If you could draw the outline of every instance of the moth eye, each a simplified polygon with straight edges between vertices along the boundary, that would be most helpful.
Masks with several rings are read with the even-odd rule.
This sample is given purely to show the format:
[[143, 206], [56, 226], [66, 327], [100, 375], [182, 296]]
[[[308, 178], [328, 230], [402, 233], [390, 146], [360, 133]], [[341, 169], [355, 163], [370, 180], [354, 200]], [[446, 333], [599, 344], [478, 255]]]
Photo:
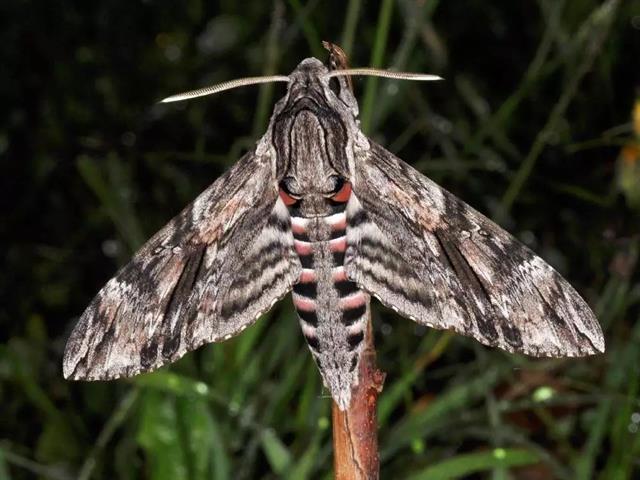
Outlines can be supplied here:
[[339, 192], [341, 188], [342, 188], [345, 182], [345, 180], [341, 177], [337, 175], [331, 175], [329, 178], [329, 183], [331, 186], [331, 188], [329, 192], [332, 196]]
[[329, 86], [335, 95], [339, 97], [340, 95], [340, 83], [338, 79], [336, 78], [331, 78], [329, 81]]
[[343, 178], [339, 176], [333, 176], [329, 178], [334, 181], [334, 187], [330, 195], [331, 201], [340, 203], [344, 203], [348, 201], [350, 197], [351, 193], [351, 183], [347, 181]]
[[299, 203], [300, 199], [300, 195], [292, 191], [291, 186], [294, 181], [293, 177], [287, 177], [281, 181], [279, 188], [279, 193], [280, 197], [286, 206], [295, 206]]
[[300, 198], [300, 194], [296, 192], [295, 187], [295, 179], [292, 177], [285, 177], [280, 184], [280, 188], [288, 195], [294, 198]]

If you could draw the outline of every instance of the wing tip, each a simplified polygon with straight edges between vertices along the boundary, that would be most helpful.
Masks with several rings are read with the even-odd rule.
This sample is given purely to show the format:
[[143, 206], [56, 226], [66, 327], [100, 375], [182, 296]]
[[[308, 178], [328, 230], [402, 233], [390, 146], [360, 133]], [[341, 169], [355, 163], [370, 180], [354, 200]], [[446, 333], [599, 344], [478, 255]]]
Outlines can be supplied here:
[[587, 356], [604, 354], [606, 350], [605, 339], [602, 329], [594, 314], [589, 310], [591, 318], [583, 321], [583, 325], [581, 327], [576, 325], [574, 329], [574, 335], [576, 339], [576, 348], [579, 352], [577, 356]]
[[568, 345], [561, 347], [550, 348], [546, 346], [534, 348], [520, 349], [510, 349], [498, 346], [511, 353], [522, 353], [529, 356], [536, 357], [559, 358], [578, 358], [604, 354], [606, 349], [603, 337], [601, 335], [595, 338], [589, 338], [587, 342], [572, 343]]
[[595, 338], [590, 339], [590, 349], [589, 347], [585, 349], [585, 355], [595, 355], [604, 354], [606, 351], [605, 340], [601, 333]]
[[62, 372], [64, 380], [77, 380], [76, 371], [78, 362], [73, 360], [73, 354], [70, 350], [70, 346], [71, 342], [67, 340], [67, 344], [64, 352], [62, 366]]
[[66, 380], [70, 380], [68, 381], [75, 380], [75, 379], [73, 375], [73, 370], [69, 368], [66, 364], [63, 364], [63, 370], [62, 368], [63, 378]]
[[99, 372], [92, 370], [78, 371], [77, 365], [70, 362], [63, 362], [63, 376], [66, 381], [108, 381], [123, 378], [128, 378], [145, 372], [140, 369], [133, 369], [126, 371], [116, 371], [110, 370]]
[[63, 362], [62, 369], [63, 378], [68, 381], [88, 380], [86, 373], [86, 370], [83, 375], [83, 373], [79, 371], [79, 367], [80, 361], [73, 358], [71, 352], [65, 351]]

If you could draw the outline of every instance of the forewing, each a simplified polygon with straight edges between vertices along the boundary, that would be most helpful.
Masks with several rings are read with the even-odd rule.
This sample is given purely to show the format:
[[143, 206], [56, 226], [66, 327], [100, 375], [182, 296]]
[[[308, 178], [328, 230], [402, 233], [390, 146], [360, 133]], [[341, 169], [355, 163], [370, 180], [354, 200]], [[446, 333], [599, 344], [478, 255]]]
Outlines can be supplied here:
[[419, 323], [436, 328], [449, 329], [475, 338], [484, 344], [536, 356], [579, 356], [605, 351], [601, 328], [587, 304], [559, 274], [538, 256], [494, 223], [381, 147], [371, 142], [371, 150], [355, 160], [353, 196], [348, 207], [348, 235], [347, 274], [364, 289], [376, 296], [386, 305]]
[[147, 242], [126, 265], [100, 291], [83, 314], [68, 340], [64, 356], [63, 369], [65, 378], [94, 380], [129, 376], [157, 368], [206, 343], [226, 339], [242, 331], [291, 289], [300, 268], [292, 248], [292, 234], [284, 227], [289, 215], [278, 197], [272, 157], [249, 153]]

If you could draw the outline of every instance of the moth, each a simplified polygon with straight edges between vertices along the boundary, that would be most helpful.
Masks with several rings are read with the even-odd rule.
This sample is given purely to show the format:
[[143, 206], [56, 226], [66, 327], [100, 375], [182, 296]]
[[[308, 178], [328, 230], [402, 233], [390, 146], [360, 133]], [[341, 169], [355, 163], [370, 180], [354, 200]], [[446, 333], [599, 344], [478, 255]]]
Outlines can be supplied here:
[[287, 92], [275, 106], [268, 128], [256, 146], [149, 240], [99, 292], [79, 320], [66, 345], [62, 372], [67, 379], [98, 380], [126, 377], [156, 369], [205, 344], [226, 340], [245, 330], [291, 290], [301, 329], [325, 384], [341, 410], [348, 408], [352, 387], [358, 383], [358, 367], [372, 296], [404, 317], [431, 328], [448, 329], [472, 337], [486, 345], [534, 356], [581, 356], [605, 351], [602, 330], [588, 305], [555, 270], [500, 227], [364, 135], [359, 126], [358, 105], [349, 85], [351, 75], [370, 75], [413, 80], [435, 80], [435, 76], [370, 69], [345, 69], [310, 58], [303, 60], [290, 75], [241, 79], [175, 96], [164, 101], [183, 100], [251, 84], [275, 81], [287, 82]]

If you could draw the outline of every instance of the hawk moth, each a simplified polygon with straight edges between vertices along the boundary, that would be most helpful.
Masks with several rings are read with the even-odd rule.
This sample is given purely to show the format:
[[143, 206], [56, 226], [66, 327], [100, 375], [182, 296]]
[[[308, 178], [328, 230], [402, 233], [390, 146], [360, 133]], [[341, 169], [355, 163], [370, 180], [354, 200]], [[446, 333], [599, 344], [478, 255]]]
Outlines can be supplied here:
[[555, 270], [500, 227], [364, 135], [359, 127], [358, 105], [349, 87], [347, 75], [368, 74], [397, 78], [431, 80], [430, 76], [363, 69], [340, 70], [308, 57], [288, 76], [244, 79], [168, 98], [177, 101], [248, 84], [270, 81], [287, 81], [287, 92], [275, 106], [267, 131], [251, 150], [148, 241], [99, 292], [79, 320], [68, 341], [64, 357], [64, 377], [87, 380], [110, 379], [151, 371], [207, 343], [223, 341], [242, 332], [291, 290], [304, 337], [319, 368], [324, 383], [341, 410], [348, 407], [356, 376], [372, 296], [410, 320], [433, 328], [450, 329], [491, 346], [535, 356], [581, 356], [605, 351], [601, 328], [587, 304]]

